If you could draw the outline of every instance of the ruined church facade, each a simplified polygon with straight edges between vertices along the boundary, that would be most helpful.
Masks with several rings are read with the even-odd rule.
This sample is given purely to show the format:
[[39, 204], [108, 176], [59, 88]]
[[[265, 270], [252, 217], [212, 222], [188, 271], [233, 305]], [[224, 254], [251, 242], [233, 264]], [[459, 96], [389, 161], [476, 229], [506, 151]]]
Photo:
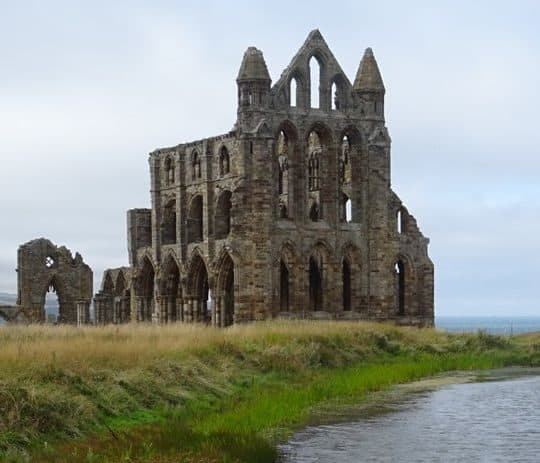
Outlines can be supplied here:
[[237, 120], [230, 133], [150, 152], [151, 208], [130, 210], [127, 215], [129, 267], [106, 270], [99, 293], [93, 298], [97, 323], [122, 323], [127, 321], [182, 322], [204, 322], [220, 326], [254, 320], [281, 318], [310, 319], [361, 319], [392, 320], [404, 324], [431, 326], [434, 318], [434, 267], [428, 255], [428, 239], [423, 236], [414, 218], [390, 186], [390, 138], [384, 120], [385, 88], [371, 48], [365, 51], [353, 83], [347, 78], [319, 31], [314, 30], [273, 86], [262, 52], [252, 46], [245, 52], [237, 78], [238, 96]]

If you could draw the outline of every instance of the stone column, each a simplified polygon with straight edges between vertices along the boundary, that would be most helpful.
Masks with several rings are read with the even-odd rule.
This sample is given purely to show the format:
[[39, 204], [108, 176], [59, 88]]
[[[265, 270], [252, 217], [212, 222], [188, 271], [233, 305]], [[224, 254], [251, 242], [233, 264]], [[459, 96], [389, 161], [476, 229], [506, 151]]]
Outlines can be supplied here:
[[136, 321], [140, 323], [143, 319], [143, 318], [145, 311], [144, 303], [145, 303], [144, 297], [138, 296], [136, 298]]
[[77, 313], [77, 326], [81, 326], [87, 324], [89, 320], [89, 307], [90, 303], [86, 301], [77, 301], [76, 305]]

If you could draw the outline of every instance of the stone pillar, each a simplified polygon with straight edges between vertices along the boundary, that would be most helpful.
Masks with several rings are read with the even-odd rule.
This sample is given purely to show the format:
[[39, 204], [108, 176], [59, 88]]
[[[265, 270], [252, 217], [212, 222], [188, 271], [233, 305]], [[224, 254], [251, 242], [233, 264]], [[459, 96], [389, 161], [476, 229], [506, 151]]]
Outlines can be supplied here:
[[219, 324], [220, 328], [225, 326], [226, 306], [225, 296], [220, 296], [222, 297], [219, 297], [220, 310], [219, 317]]
[[215, 295], [213, 301], [212, 314], [212, 318], [211, 322], [212, 326], [219, 326], [219, 310], [220, 312], [219, 296]]
[[90, 303], [87, 301], [77, 301], [76, 305], [77, 313], [77, 326], [81, 326], [87, 324], [89, 320], [89, 309]]
[[184, 306], [185, 306], [183, 298], [177, 298], [176, 301], [176, 311], [177, 309], [176, 315], [177, 313], [176, 321], [184, 321]]
[[145, 301], [144, 297], [138, 296], [136, 298], [136, 321], [139, 322], [143, 321], [143, 319], [145, 311]]

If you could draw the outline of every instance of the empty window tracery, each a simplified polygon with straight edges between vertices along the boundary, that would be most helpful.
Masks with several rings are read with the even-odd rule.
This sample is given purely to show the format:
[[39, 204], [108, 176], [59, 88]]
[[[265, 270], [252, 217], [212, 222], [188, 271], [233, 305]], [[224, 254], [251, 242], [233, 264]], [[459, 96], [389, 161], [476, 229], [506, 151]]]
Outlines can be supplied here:
[[322, 148], [319, 136], [315, 131], [312, 131], [308, 138], [308, 187], [310, 191], [320, 190], [320, 159], [322, 152]]
[[312, 56], [309, 62], [310, 78], [311, 93], [310, 94], [311, 98], [310, 99], [311, 102], [310, 107], [316, 109], [320, 108], [320, 92], [321, 70], [321, 65], [318, 59], [314, 56]]

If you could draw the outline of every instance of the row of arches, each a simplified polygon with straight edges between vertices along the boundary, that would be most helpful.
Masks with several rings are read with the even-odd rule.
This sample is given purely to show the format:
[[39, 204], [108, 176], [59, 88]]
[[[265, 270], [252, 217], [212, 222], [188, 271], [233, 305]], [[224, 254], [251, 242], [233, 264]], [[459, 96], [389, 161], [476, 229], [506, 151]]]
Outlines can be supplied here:
[[[174, 158], [172, 155], [168, 155], [163, 162], [163, 182], [165, 186], [171, 186], [175, 184], [176, 178], [176, 163]], [[231, 161], [229, 151], [226, 146], [222, 146], [218, 152], [218, 172], [220, 177], [230, 173], [231, 167]], [[193, 150], [190, 157], [190, 166], [191, 180], [194, 181], [202, 178], [202, 173], [201, 156], [198, 150]]]
[[228, 326], [234, 323], [235, 291], [235, 268], [233, 260], [227, 252], [220, 260], [216, 274], [213, 279], [215, 283], [211, 289], [208, 268], [204, 259], [200, 254], [196, 254], [192, 257], [187, 273], [187, 277], [182, 283], [180, 267], [172, 256], [168, 256], [161, 268], [158, 282], [156, 282], [156, 273], [150, 258], [144, 257], [137, 279], [136, 306], [137, 313], [136, 317], [138, 321], [144, 321], [157, 320], [163, 323], [179, 321], [190, 322], [200, 322], [220, 326]]
[[290, 107], [295, 107], [328, 110], [332, 111], [345, 109], [347, 105], [346, 90], [348, 86], [346, 77], [342, 73], [338, 72], [330, 78], [326, 77], [327, 71], [324, 59], [321, 56], [314, 54], [307, 60], [308, 64], [307, 72], [296, 68], [290, 75], [288, 82], [288, 103]]
[[[344, 312], [350, 312], [354, 310], [361, 310], [362, 303], [359, 291], [359, 287], [361, 275], [361, 267], [357, 261], [358, 255], [354, 252], [349, 252], [344, 255], [337, 266], [328, 261], [328, 256], [321, 249], [315, 249], [309, 256], [306, 264], [301, 264], [297, 262], [290, 250], [283, 252], [279, 262], [279, 275], [277, 279], [279, 286], [279, 312], [290, 312], [298, 309], [293, 305], [299, 302], [306, 301], [308, 310], [313, 312], [322, 311], [334, 311], [339, 308]], [[413, 269], [407, 258], [398, 257], [387, 271], [387, 280], [393, 285], [392, 298], [390, 302], [390, 315], [402, 316], [409, 315], [411, 310], [411, 293], [414, 289]], [[302, 279], [303, 272], [307, 272], [307, 298], [303, 298], [301, 294], [303, 286]], [[339, 294], [334, 290], [339, 289]]]
[[[197, 194], [191, 200], [188, 207], [188, 211], [186, 223], [187, 243], [194, 243], [203, 241], [204, 233], [204, 202], [202, 194]], [[224, 239], [229, 235], [231, 228], [232, 192], [225, 190], [220, 194], [216, 203], [214, 218], [214, 237], [217, 239]], [[161, 242], [165, 245], [177, 243], [177, 225], [176, 202], [174, 199], [166, 203], [162, 210], [161, 231]]]

